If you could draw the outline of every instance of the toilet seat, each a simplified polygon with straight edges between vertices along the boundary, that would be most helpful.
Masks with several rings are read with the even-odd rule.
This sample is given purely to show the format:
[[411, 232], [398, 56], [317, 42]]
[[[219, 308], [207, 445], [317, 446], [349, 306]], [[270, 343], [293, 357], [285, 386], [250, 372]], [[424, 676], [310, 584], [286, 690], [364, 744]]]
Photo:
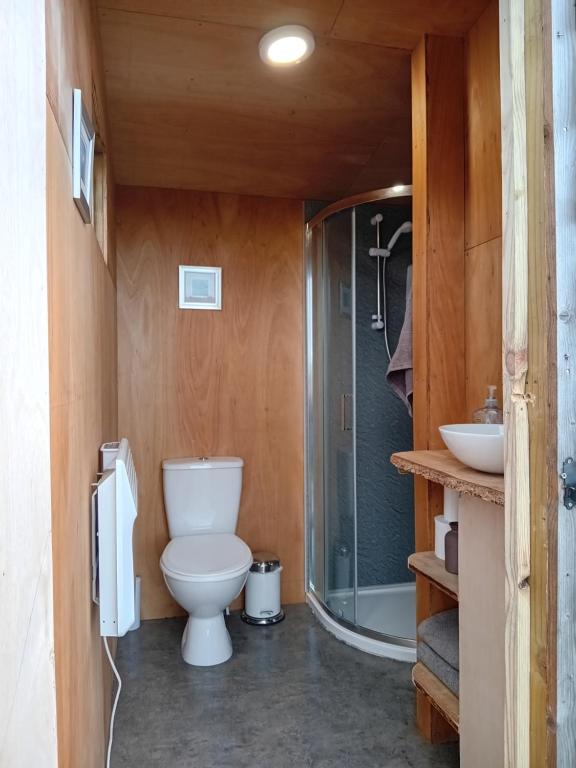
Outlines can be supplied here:
[[229, 579], [246, 572], [252, 564], [252, 553], [243, 540], [233, 534], [196, 534], [198, 535], [178, 536], [170, 541], [163, 552], [160, 562], [161, 569], [166, 575], [182, 581], [201, 582], [214, 582]]

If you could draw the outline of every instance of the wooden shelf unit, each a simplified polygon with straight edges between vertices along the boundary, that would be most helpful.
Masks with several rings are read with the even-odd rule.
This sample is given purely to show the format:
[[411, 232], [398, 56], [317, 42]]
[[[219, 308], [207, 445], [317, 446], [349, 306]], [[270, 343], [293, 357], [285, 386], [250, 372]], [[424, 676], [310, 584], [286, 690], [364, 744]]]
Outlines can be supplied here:
[[427, 699], [457, 733], [459, 732], [459, 701], [457, 696], [449, 689], [422, 663], [417, 662], [412, 670], [412, 678], [414, 685]]
[[458, 602], [458, 576], [447, 571], [443, 561], [436, 557], [435, 553], [431, 551], [413, 553], [408, 559], [408, 566], [411, 571], [429, 580], [432, 584], [451, 598]]
[[400, 471], [422, 476], [429, 481], [500, 506], [504, 506], [504, 475], [494, 475], [477, 471], [468, 467], [460, 462], [447, 450], [421, 450], [397, 453], [391, 456], [391, 463]]

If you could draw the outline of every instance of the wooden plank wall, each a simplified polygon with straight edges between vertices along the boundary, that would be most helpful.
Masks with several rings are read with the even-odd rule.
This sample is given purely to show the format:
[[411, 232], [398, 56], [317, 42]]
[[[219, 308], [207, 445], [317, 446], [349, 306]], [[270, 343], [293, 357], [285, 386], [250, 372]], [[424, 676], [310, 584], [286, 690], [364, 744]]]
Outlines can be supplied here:
[[[91, 599], [90, 518], [90, 485], [97, 477], [99, 444], [117, 438], [116, 293], [113, 274], [115, 260], [112, 236], [108, 244], [109, 267], [105, 264], [92, 226], [83, 223], [71, 195], [71, 123], [72, 87], [82, 87], [86, 106], [94, 119], [93, 102], [104, 105], [98, 44], [98, 31], [90, 0], [72, 3], [61, 0], [49, 0], [46, 5], [47, 53], [47, 150], [48, 282], [50, 345], [50, 398], [56, 676], [59, 758], [59, 768], [99, 768], [103, 765], [111, 689], [109, 667], [102, 648], [95, 606]], [[110, 194], [108, 217], [112, 221], [112, 198]], [[105, 118], [100, 114], [100, 129], [105, 131]]]
[[[140, 512], [135, 531], [136, 566], [142, 578], [142, 611], [145, 619], [182, 613], [167, 593], [158, 564], [168, 538], [162, 491], [162, 458], [195, 455], [239, 455], [246, 461], [238, 533], [252, 549], [274, 550], [283, 561], [282, 601], [298, 602], [304, 599], [303, 462], [303, 211], [299, 201], [119, 186], [117, 193], [119, 377], [119, 429], [131, 441], [140, 481]], [[222, 266], [223, 270], [223, 308], [221, 312], [178, 310], [178, 264]]]
[[[464, 165], [465, 155], [464, 136], [464, 43], [462, 39], [428, 36], [419, 43], [412, 58], [413, 140], [413, 172], [414, 356], [414, 444], [416, 449], [444, 448], [438, 429], [441, 424], [464, 421], [466, 412], [465, 363], [464, 244]], [[434, 516], [442, 511], [442, 488], [417, 477], [415, 483], [416, 551], [434, 549]], [[421, 693], [417, 693], [417, 715], [419, 728], [430, 740], [437, 741], [452, 737], [453, 733]], [[451, 605], [443, 595], [422, 578], [417, 578], [417, 621]]]
[[488, 384], [497, 384], [500, 406], [502, 402], [502, 279], [501, 146], [499, 71], [499, 29], [498, 0], [493, 0], [468, 34], [466, 41], [466, 157], [465, 238], [466, 410], [466, 421], [470, 420], [473, 411], [483, 405]]
[[[425, 37], [413, 54], [412, 82], [413, 98], [414, 274], [415, 447], [420, 449], [444, 447], [438, 432], [439, 424], [471, 420], [471, 412], [482, 405], [488, 384], [502, 385], [500, 123], [498, 1], [493, 0], [465, 39]], [[419, 478], [416, 482], [416, 550], [434, 549], [433, 517], [442, 511], [442, 489]], [[446, 598], [428, 584], [417, 578], [417, 612], [418, 620], [447, 607]], [[418, 696], [418, 719], [421, 730], [431, 739], [443, 738], [442, 729], [430, 707]], [[456, 76], [458, 59], [462, 62], [462, 78]]]
[[0, 71], [3, 75], [0, 90], [0, 145], [2, 149], [2, 169], [0, 176], [0, 290], [3, 298], [0, 319], [0, 418], [2, 439], [0, 445], [0, 624], [2, 631], [0, 658], [0, 765], [13, 768], [36, 766], [54, 768], [57, 764], [56, 716], [52, 593], [52, 552], [51, 548], [48, 368], [48, 325], [46, 249], [45, 154], [46, 132], [44, 0], [24, 3], [19, 0], [7, 0], [0, 5]]

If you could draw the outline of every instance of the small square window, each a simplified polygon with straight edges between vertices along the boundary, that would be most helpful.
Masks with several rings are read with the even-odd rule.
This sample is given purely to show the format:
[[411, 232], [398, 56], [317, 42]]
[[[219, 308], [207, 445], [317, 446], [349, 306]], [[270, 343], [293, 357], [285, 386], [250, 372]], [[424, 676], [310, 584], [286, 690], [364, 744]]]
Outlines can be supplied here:
[[221, 267], [200, 267], [179, 265], [179, 307], [183, 309], [202, 309], [221, 310], [222, 305], [221, 296]]

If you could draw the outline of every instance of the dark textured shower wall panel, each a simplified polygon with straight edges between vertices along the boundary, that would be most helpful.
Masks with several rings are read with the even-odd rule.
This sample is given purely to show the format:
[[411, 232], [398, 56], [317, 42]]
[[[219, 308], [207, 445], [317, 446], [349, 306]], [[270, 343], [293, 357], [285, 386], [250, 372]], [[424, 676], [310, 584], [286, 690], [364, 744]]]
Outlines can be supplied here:
[[[376, 278], [376, 259], [369, 256], [369, 248], [375, 245], [376, 229], [370, 223], [370, 218], [380, 211], [383, 215], [381, 244], [384, 248], [399, 225], [412, 218], [410, 206], [396, 206], [378, 203], [357, 207], [356, 290], [356, 420], [357, 490], [357, 562], [359, 587], [395, 584], [409, 581], [413, 578], [406, 565], [407, 558], [414, 550], [413, 477], [399, 474], [389, 461], [392, 452], [412, 450], [412, 420], [403, 402], [396, 396], [386, 380], [388, 362], [383, 331], [371, 330], [372, 315], [377, 307]], [[388, 325], [391, 353], [396, 348], [405, 313], [406, 273], [412, 259], [411, 235], [401, 235], [387, 264]]]

